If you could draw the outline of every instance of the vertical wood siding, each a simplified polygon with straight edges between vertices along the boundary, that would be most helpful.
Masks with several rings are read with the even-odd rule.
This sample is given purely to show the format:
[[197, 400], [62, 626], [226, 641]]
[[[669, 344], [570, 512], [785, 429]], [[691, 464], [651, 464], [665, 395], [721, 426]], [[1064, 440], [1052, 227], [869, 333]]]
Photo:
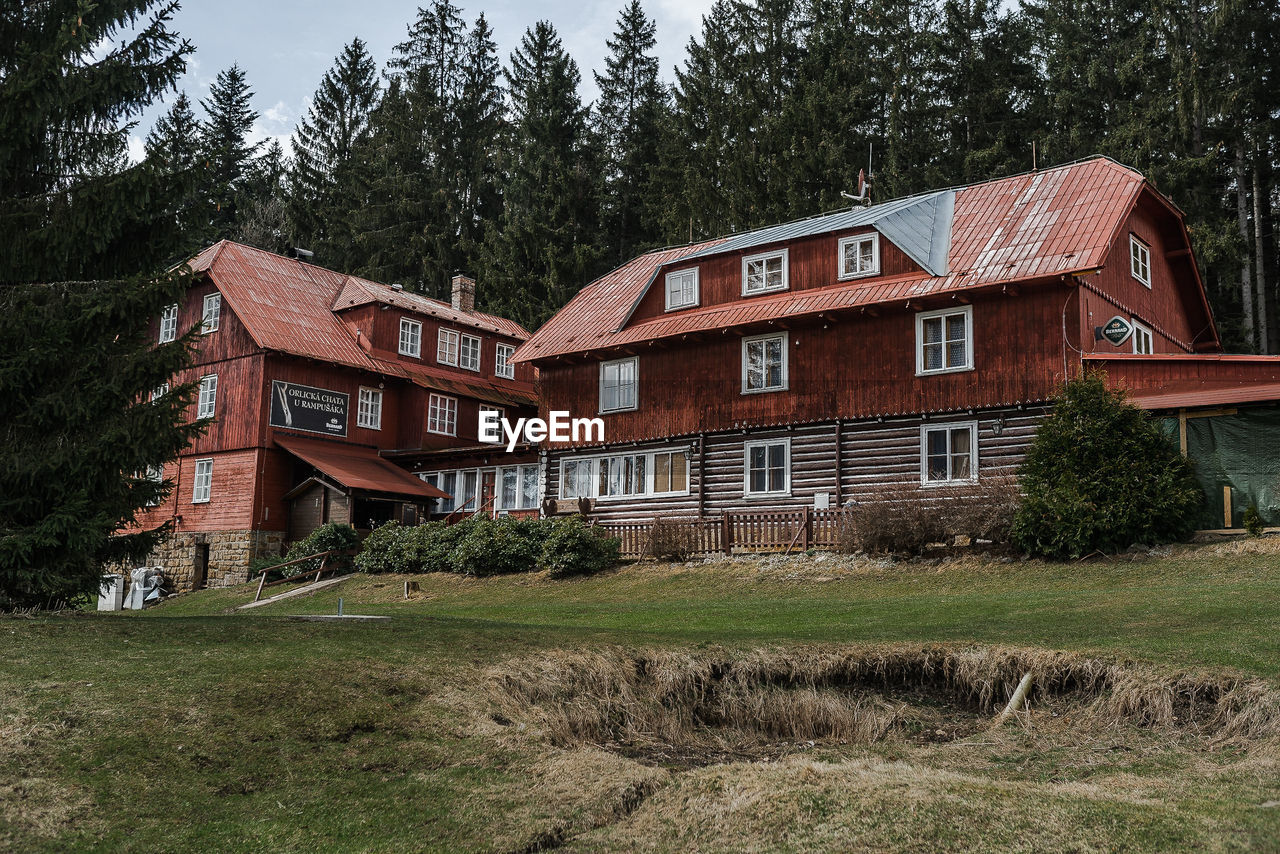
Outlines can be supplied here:
[[[796, 326], [789, 330], [789, 388], [784, 391], [745, 395], [741, 393], [741, 337], [735, 334], [718, 335], [666, 349], [644, 349], [638, 352], [639, 386], [637, 411], [602, 415], [607, 442], [637, 441], [746, 427], [1000, 407], [1049, 400], [1076, 355], [1067, 360], [1062, 337], [1063, 311], [1073, 293], [1065, 288], [1041, 287], [1013, 295], [973, 300], [975, 371], [916, 377], [916, 313], [899, 306], [886, 306], [879, 317], [850, 317], [829, 325]], [[562, 409], [582, 417], [598, 413], [598, 361], [541, 369], [541, 410]], [[1069, 306], [1068, 317], [1078, 316]]]
[[[877, 233], [871, 227], [862, 227], [812, 237], [790, 242], [753, 248], [747, 251], [703, 259], [696, 263], [669, 264], [659, 269], [657, 276], [638, 306], [631, 323], [666, 315], [665, 298], [665, 275], [669, 272], [694, 268], [699, 270], [699, 304], [703, 307], [742, 301], [742, 257], [788, 248], [788, 270], [789, 290], [793, 292], [835, 285], [838, 281], [838, 240], [851, 235]], [[865, 278], [868, 284], [910, 273], [921, 273], [922, 269], [903, 252], [882, 235], [879, 240], [881, 265], [879, 276]]]

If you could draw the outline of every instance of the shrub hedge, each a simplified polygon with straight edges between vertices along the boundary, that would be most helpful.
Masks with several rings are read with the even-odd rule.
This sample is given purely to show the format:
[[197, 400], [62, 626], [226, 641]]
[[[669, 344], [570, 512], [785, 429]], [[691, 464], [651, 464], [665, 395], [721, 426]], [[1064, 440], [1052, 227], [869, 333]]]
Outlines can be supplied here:
[[370, 573], [393, 572], [403, 573], [451, 572], [479, 577], [524, 572], [546, 567], [557, 577], [596, 572], [609, 567], [618, 560], [619, 542], [575, 516], [561, 519], [467, 519], [450, 526], [438, 521], [408, 528], [391, 522], [378, 528], [366, 538], [363, 551], [355, 558], [356, 569]]

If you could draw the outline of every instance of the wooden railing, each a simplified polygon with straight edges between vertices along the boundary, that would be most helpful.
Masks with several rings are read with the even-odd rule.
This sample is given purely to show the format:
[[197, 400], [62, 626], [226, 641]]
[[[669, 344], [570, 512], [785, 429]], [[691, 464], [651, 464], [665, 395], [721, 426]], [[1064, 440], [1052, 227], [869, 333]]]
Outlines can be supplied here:
[[[329, 566], [329, 559], [334, 556], [344, 555], [349, 556], [356, 554], [357, 550], [331, 550], [299, 558], [268, 567], [262, 571], [259, 584], [253, 601], [257, 602], [261, 597], [262, 591], [266, 588], [288, 583], [298, 583], [315, 574], [309, 583], [319, 581], [323, 573], [332, 571], [337, 568]], [[309, 570], [294, 576], [279, 579], [268, 583], [266, 579], [271, 572], [299, 564], [316, 560], [318, 557], [321, 561], [320, 566], [313, 572]]]
[[[691, 554], [704, 554], [744, 552], [802, 552], [812, 548], [829, 549], [837, 547], [843, 511], [836, 509], [819, 510], [803, 509], [788, 511], [729, 511], [716, 518], [672, 518], [664, 520], [664, 524], [682, 527], [690, 531]], [[648, 556], [653, 522], [603, 522], [596, 523], [608, 534], [620, 539], [622, 556], [639, 557]]]

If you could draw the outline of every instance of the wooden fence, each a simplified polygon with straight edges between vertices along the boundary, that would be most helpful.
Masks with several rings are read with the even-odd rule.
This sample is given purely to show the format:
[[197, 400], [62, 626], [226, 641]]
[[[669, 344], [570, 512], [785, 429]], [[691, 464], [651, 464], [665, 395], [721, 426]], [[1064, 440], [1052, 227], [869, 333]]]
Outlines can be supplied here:
[[[686, 531], [688, 551], [692, 555], [743, 552], [802, 552], [812, 548], [831, 549], [837, 545], [843, 512], [837, 509], [821, 510], [806, 509], [790, 511], [730, 511], [717, 518], [667, 518], [662, 522]], [[602, 522], [598, 525], [610, 535], [620, 540], [622, 556], [639, 557], [648, 555], [653, 522]]]

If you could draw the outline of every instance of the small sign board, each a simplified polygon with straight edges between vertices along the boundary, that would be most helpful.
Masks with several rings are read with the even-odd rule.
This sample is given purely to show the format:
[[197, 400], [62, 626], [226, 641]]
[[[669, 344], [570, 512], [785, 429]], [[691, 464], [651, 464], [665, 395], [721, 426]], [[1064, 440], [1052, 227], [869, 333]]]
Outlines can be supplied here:
[[1133, 333], [1134, 327], [1130, 322], [1118, 315], [1109, 320], [1107, 324], [1100, 328], [1100, 336], [1118, 347], [1128, 340]]
[[277, 380], [273, 380], [270, 415], [270, 426], [337, 436], [346, 436], [349, 394]]

